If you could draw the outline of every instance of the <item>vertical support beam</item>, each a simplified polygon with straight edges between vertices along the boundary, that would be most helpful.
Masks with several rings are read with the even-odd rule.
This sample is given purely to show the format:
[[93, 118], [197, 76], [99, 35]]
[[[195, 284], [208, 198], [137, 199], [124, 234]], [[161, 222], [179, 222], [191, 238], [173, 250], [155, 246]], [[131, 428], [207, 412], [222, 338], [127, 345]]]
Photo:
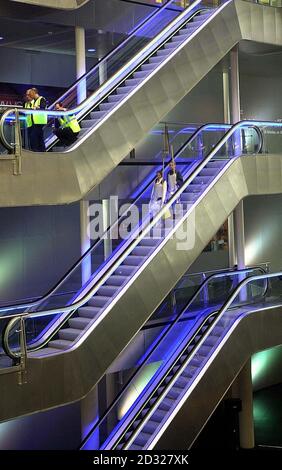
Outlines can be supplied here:
[[99, 64], [99, 85], [102, 85], [107, 79], [107, 63], [108, 62], [104, 61], [100, 63]]
[[[222, 79], [223, 89], [223, 103], [224, 119], [224, 123], [229, 124], [231, 120], [230, 109], [230, 89], [229, 70], [228, 66], [225, 65], [223, 69]], [[228, 218], [228, 240], [229, 262], [229, 267], [233, 267], [236, 263], [235, 245], [234, 234], [234, 212]], [[228, 150], [228, 143], [227, 148]]]
[[[81, 440], [83, 440], [91, 430], [94, 424], [97, 420], [99, 415], [98, 398], [98, 386], [97, 384], [85, 398], [81, 400]], [[93, 435], [91, 439], [91, 448], [95, 447], [98, 448], [100, 443], [99, 438], [99, 428], [96, 432], [96, 435]]]
[[241, 448], [246, 449], [252, 449], [255, 445], [254, 429], [253, 410], [253, 392], [251, 372], [251, 357], [246, 363], [240, 372], [236, 380], [235, 386], [240, 399], [242, 403], [242, 410], [239, 415], [240, 440], [240, 444]]
[[[81, 244], [81, 256], [91, 247], [91, 242], [88, 231], [90, 222], [89, 217], [89, 201], [82, 200], [80, 203], [80, 222]], [[91, 255], [88, 255], [82, 263], [81, 271], [82, 285], [85, 285], [89, 279], [91, 275]]]
[[[109, 199], [103, 199], [102, 201], [103, 217], [103, 232], [107, 232], [106, 231], [111, 224], [111, 200]], [[105, 260], [109, 257], [112, 252], [112, 240], [110, 236], [109, 232], [107, 238], [104, 239], [104, 258]]]
[[[75, 36], [76, 58], [76, 78], [78, 79], [86, 73], [86, 62], [85, 39], [85, 29], [77, 26], [75, 29]], [[77, 104], [78, 104], [85, 100], [87, 95], [86, 90], [86, 81], [82, 79], [77, 86]]]
[[[242, 200], [238, 205], [234, 211], [234, 244], [237, 263], [239, 269], [243, 269], [245, 266], [245, 248], [244, 225], [244, 206]], [[232, 110], [232, 123], [240, 122], [240, 97], [239, 74], [239, 62], [238, 45], [233, 48], [230, 54], [231, 74], [231, 88]], [[236, 142], [237, 140], [236, 136], [235, 138]]]

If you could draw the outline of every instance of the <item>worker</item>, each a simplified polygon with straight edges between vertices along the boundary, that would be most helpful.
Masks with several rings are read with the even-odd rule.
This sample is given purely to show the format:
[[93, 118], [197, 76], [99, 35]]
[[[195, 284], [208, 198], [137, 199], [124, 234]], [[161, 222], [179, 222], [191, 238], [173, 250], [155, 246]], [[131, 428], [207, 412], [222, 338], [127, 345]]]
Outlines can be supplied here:
[[[45, 152], [45, 145], [43, 131], [44, 126], [46, 125], [48, 120], [47, 114], [46, 112], [38, 113], [40, 112], [31, 114], [31, 119], [32, 123], [30, 133], [30, 150], [37, 152]], [[27, 91], [32, 100], [32, 110], [42, 110], [46, 109], [46, 105], [47, 105], [45, 97], [39, 95], [37, 88], [32, 88]]]
[[[25, 127], [27, 130], [27, 141], [25, 147], [29, 149], [31, 149], [31, 136], [32, 119], [30, 114], [27, 114], [25, 117]], [[33, 100], [30, 95], [30, 90], [27, 90], [25, 95], [25, 99], [24, 108], [27, 109], [32, 109], [33, 107]]]
[[[55, 120], [55, 127], [54, 132], [60, 141], [65, 146], [69, 146], [73, 144], [77, 140], [79, 133], [81, 129], [79, 124], [75, 116], [76, 115], [62, 115]], [[67, 111], [67, 108], [63, 107], [62, 101], [55, 104], [55, 110], [58, 111], [63, 111], [63, 112]]]

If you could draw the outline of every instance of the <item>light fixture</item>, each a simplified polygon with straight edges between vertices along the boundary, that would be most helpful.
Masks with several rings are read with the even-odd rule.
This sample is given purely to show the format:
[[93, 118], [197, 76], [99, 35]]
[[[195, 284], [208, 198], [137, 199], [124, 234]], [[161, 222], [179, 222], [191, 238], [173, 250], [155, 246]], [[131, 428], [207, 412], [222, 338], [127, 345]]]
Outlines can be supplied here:
[[90, 48], [89, 47], [88, 52], [96, 52], [96, 49], [94, 48]]
[[3, 40], [5, 38], [1, 36], [0, 35], [0, 40]]

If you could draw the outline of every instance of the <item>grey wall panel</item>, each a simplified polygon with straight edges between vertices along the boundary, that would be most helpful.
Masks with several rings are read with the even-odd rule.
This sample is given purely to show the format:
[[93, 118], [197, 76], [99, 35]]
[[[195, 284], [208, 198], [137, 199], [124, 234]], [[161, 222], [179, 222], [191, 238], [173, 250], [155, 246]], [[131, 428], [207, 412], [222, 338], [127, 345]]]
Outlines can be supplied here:
[[0, 209], [0, 303], [42, 295], [52, 287], [65, 273], [80, 256], [79, 205], [75, 204], [68, 206], [38, 207], [26, 208]]
[[246, 256], [246, 263], [250, 265], [265, 262], [270, 262], [271, 271], [276, 272], [282, 270], [282, 195], [266, 195], [262, 196], [249, 197], [244, 201], [245, 217]]
[[80, 403], [76, 403], [45, 412], [37, 413], [33, 415], [9, 421], [5, 423], [0, 423], [0, 450], [76, 450], [81, 442], [80, 429]]

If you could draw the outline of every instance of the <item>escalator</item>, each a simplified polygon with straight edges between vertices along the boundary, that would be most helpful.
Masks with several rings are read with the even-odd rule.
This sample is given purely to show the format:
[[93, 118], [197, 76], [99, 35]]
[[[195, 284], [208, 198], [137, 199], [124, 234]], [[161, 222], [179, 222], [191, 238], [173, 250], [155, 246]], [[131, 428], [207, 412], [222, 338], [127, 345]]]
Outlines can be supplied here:
[[[282, 323], [282, 286], [280, 274], [269, 275], [261, 268], [251, 268], [247, 270], [229, 272], [211, 275], [199, 288], [183, 309], [177, 312], [156, 336], [152, 336], [152, 344], [148, 343], [146, 354], [141, 353], [141, 359], [136, 358], [131, 376], [107, 409], [97, 421], [82, 443], [81, 450], [143, 450], [156, 448], [163, 449], [179, 449], [189, 448], [197, 436], [204, 423], [198, 418], [209, 410], [209, 414], [205, 416], [205, 422], [217, 404], [216, 399], [225, 393], [238, 372], [231, 376], [233, 358], [246, 345], [241, 346], [236, 336], [237, 348], [224, 360], [231, 363], [227, 372], [222, 367], [212, 379], [209, 374], [209, 392], [205, 391], [205, 404], [201, 403], [198, 391], [200, 381], [218, 354], [231, 331], [237, 334], [236, 328], [244, 318], [253, 314], [255, 319], [258, 311], [279, 308], [278, 321]], [[186, 403], [193, 392], [198, 398], [197, 405]], [[178, 412], [178, 425], [182, 426], [181, 432], [173, 420]], [[187, 407], [181, 415], [181, 406]], [[239, 359], [244, 363], [244, 353]], [[255, 341], [251, 341], [251, 348], [255, 346]], [[161, 438], [168, 428], [166, 437]], [[214, 283], [219, 290], [214, 290]], [[241, 341], [246, 338], [242, 334]], [[191, 315], [194, 320], [191, 325]], [[223, 382], [226, 388], [222, 390]], [[134, 388], [138, 393], [133, 394]]]
[[[148, 213], [135, 224], [127, 237], [112, 238], [115, 242], [114, 249], [105, 255], [104, 238], [94, 245], [78, 264], [50, 294], [35, 304], [1, 309], [1, 315], [22, 315], [27, 322], [35, 323], [38, 327], [28, 341], [27, 367], [30, 372], [29, 381], [25, 384], [24, 391], [34, 397], [32, 403], [21, 399], [22, 389], [16, 385], [13, 374], [5, 375], [5, 388], [10, 386], [13, 392], [5, 395], [0, 405], [0, 412], [2, 419], [42, 409], [77, 400], [86, 395], [143, 325], [205, 247], [241, 199], [251, 194], [277, 194], [281, 192], [282, 183], [281, 156], [259, 153], [264, 149], [262, 130], [273, 126], [272, 138], [279, 133], [280, 123], [241, 122], [221, 134], [218, 141], [206, 141], [205, 134], [211, 124], [198, 129], [180, 150], [177, 157], [182, 165], [188, 157], [190, 165], [183, 165], [184, 183], [163, 208], [154, 218]], [[55, 374], [58, 386], [54, 389], [48, 378]], [[161, 223], [162, 215], [171, 210], [171, 217]], [[8, 347], [10, 334], [13, 329], [8, 327], [6, 336]], [[117, 229], [116, 224], [107, 231], [113, 235]], [[117, 221], [123, 227], [125, 214]], [[139, 201], [147, 200], [143, 191]], [[13, 404], [16, 400], [19, 406], [16, 411]]]
[[[45, 141], [47, 148], [54, 147], [52, 153], [38, 154], [22, 150], [20, 175], [14, 179], [9, 161], [1, 162], [1, 181], [3, 189], [0, 194], [0, 206], [18, 206], [38, 204], [61, 204], [73, 202], [81, 199], [110, 173], [163, 117], [242, 39], [281, 44], [279, 33], [280, 16], [276, 14], [276, 8], [265, 7], [240, 0], [230, 0], [217, 7], [212, 8], [197, 0], [182, 11], [171, 7], [174, 3], [170, 0], [132, 33], [126, 40], [76, 83], [69, 90], [60, 100], [69, 110], [65, 114], [74, 115], [81, 121], [82, 129], [79, 140], [68, 151], [56, 152], [55, 141], [52, 131], [52, 124], [57, 112], [48, 110], [49, 120], [45, 130]], [[13, 110], [3, 114], [0, 128], [2, 141], [13, 153], [15, 139], [13, 128], [18, 134], [19, 128], [11, 126], [10, 119], [14, 119]], [[261, 38], [261, 23], [267, 25], [273, 21], [274, 29], [265, 27]]]

